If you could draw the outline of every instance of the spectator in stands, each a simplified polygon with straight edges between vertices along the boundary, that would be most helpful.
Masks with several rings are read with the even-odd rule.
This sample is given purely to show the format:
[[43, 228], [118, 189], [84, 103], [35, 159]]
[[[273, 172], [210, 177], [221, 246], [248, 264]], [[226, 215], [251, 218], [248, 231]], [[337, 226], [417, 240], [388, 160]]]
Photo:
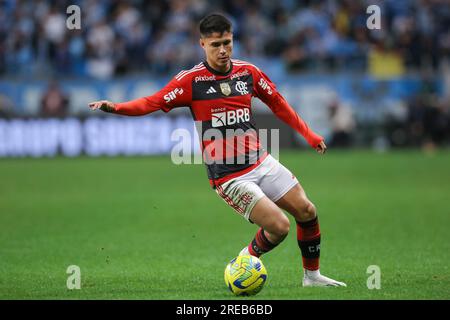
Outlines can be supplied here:
[[45, 91], [41, 100], [41, 115], [49, 117], [63, 117], [67, 115], [69, 103], [69, 100], [67, 96], [61, 89], [58, 84], [53, 80], [49, 85], [47, 91]]
[[386, 80], [394, 78], [398, 78], [404, 75], [405, 73], [404, 56], [397, 50], [387, 43], [387, 38], [385, 41], [384, 39], [379, 41], [374, 45], [373, 45], [368, 57], [369, 63], [369, 74], [375, 78], [382, 80]]
[[421, 92], [413, 97], [408, 104], [408, 131], [410, 138], [411, 144], [415, 146], [421, 146], [428, 150], [433, 149], [446, 143], [448, 137], [450, 124], [449, 109], [448, 105], [444, 99], [440, 100], [436, 92], [436, 84], [430, 79], [424, 76], [423, 84]]
[[9, 97], [3, 94], [0, 94], [0, 118], [7, 118], [14, 115], [14, 107], [13, 103]]
[[332, 132], [332, 138], [331, 136], [330, 146], [337, 147], [345, 148], [351, 146], [353, 141], [353, 134], [356, 126], [354, 117], [352, 111], [350, 107], [341, 103], [337, 97], [334, 98], [329, 106], [329, 112], [331, 124]]

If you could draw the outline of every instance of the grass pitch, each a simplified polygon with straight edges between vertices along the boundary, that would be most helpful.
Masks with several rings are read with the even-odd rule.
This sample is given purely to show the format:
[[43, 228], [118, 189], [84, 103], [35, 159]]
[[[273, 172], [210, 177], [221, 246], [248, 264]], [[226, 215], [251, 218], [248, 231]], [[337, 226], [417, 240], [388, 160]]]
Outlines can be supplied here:
[[[367, 151], [340, 152], [331, 150], [324, 158], [309, 150], [301, 152], [282, 151], [280, 161], [296, 174], [310, 198], [317, 205], [322, 234], [321, 272], [348, 284], [348, 288], [301, 288], [301, 254], [296, 243], [295, 225], [291, 216], [291, 232], [281, 245], [262, 259], [270, 275], [264, 288], [256, 297], [238, 298], [231, 295], [222, 280], [225, 266], [255, 234], [257, 227], [246, 222], [227, 206], [210, 188], [203, 165], [173, 165], [168, 156], [147, 158], [0, 159], [0, 299], [411, 299], [450, 299], [450, 238], [448, 230], [450, 223], [450, 152], [426, 155], [418, 151], [409, 151], [378, 154]], [[81, 270], [81, 290], [68, 290], [66, 286], [68, 265], [78, 265]], [[381, 289], [368, 290], [366, 283], [370, 264], [381, 268]]]

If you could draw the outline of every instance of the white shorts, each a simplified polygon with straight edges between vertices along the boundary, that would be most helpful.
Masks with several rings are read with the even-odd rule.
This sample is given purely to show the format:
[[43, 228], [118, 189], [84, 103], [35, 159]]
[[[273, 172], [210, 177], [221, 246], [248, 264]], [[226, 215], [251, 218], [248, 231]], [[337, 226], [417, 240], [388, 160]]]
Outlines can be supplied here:
[[216, 187], [216, 191], [226, 203], [247, 220], [251, 222], [249, 218], [251, 211], [258, 201], [264, 196], [266, 196], [275, 203], [282, 197], [293, 187], [298, 183], [297, 178], [285, 167], [269, 154], [263, 162], [251, 171], [243, 175], [230, 180]]

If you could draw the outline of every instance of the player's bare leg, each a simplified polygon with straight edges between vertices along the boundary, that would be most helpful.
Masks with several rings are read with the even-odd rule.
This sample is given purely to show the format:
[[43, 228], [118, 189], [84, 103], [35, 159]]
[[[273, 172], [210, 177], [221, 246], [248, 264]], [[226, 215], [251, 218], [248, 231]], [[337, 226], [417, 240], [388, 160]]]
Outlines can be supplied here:
[[250, 220], [261, 227], [258, 231], [255, 237], [248, 246], [243, 249], [240, 253], [240, 255], [247, 254], [259, 257], [263, 254], [271, 250], [284, 240], [288, 233], [289, 232], [290, 224], [289, 220], [279, 207], [268, 198], [265, 196], [259, 200], [253, 208], [250, 214]]
[[281, 208], [287, 211], [295, 218], [297, 226], [297, 237], [299, 246], [301, 250], [304, 270], [303, 286], [346, 286], [346, 284], [321, 275], [319, 269], [320, 247], [320, 233], [319, 224], [314, 204], [308, 199], [304, 190], [299, 183], [291, 189], [280, 199], [275, 203]]

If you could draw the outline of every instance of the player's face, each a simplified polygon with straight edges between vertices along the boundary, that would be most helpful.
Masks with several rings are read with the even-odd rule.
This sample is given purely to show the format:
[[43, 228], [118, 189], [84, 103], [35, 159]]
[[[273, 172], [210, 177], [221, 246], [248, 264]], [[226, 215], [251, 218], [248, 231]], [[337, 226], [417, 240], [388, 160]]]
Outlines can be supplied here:
[[233, 34], [230, 32], [224, 32], [223, 34], [217, 33], [213, 33], [207, 36], [200, 39], [200, 44], [204, 50], [206, 55], [207, 61], [211, 67], [220, 71], [225, 71], [229, 70], [233, 46]]

